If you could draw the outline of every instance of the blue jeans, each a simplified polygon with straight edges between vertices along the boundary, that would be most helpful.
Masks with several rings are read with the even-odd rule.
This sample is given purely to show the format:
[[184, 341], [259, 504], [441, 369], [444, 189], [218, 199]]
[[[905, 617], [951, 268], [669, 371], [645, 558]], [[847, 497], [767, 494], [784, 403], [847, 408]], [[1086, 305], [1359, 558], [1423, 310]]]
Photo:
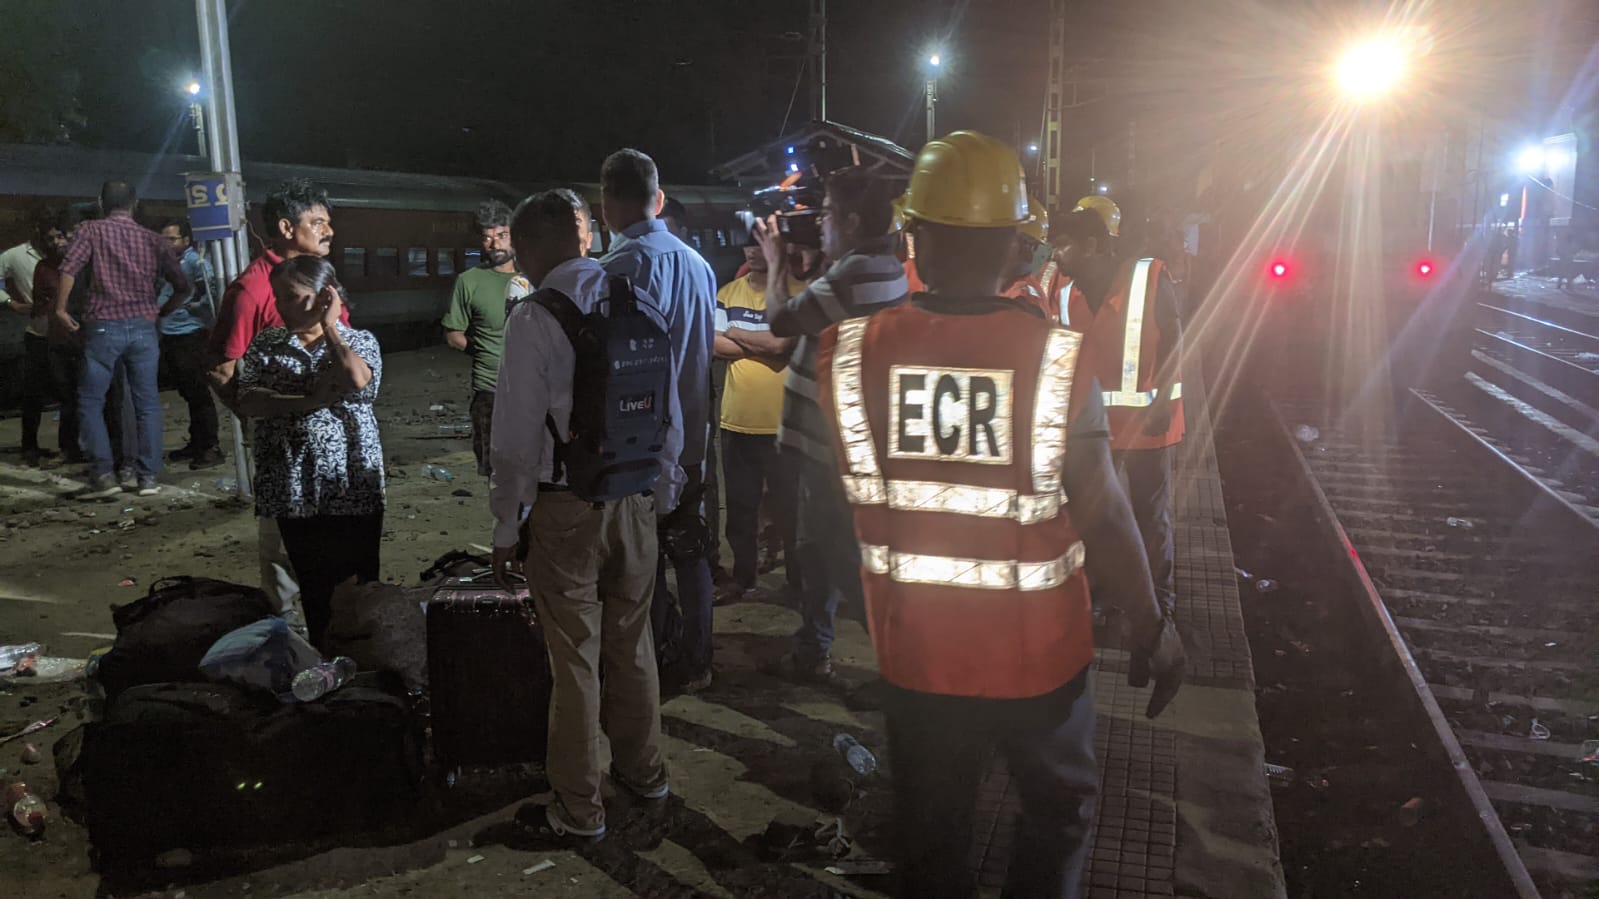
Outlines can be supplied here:
[[[712, 661], [713, 592], [710, 564], [703, 554], [690, 558], [670, 558], [664, 548], [659, 553], [656, 586], [651, 607], [651, 623], [658, 654], [671, 653], [673, 657], [660, 659], [665, 664], [675, 664], [691, 672], [698, 673], [710, 668]], [[683, 497], [703, 497], [700, 481], [702, 474], [698, 469], [688, 472], [689, 483], [683, 489]], [[680, 611], [682, 626], [681, 636], [673, 646], [671, 621], [674, 603]], [[674, 599], [669, 589], [666, 576], [668, 563], [675, 569], [679, 596]], [[696, 526], [703, 529], [706, 524], [701, 516]], [[704, 544], [709, 542], [709, 535], [702, 534]]]
[[864, 606], [860, 577], [860, 551], [855, 534], [853, 516], [835, 468], [795, 452], [798, 457], [798, 531], [796, 552], [801, 570], [801, 626], [795, 635], [796, 651], [808, 660], [815, 660], [828, 655], [835, 636], [835, 619], [841, 602], [849, 602], [858, 608]]
[[1016, 784], [1021, 806], [1002, 897], [1080, 897], [1098, 784], [1094, 744], [1094, 709], [1087, 670], [1054, 692], [1027, 699], [987, 699], [938, 695], [894, 688], [884, 702], [892, 764], [897, 865], [902, 877], [898, 895], [934, 899], [977, 895], [969, 863], [976, 793], [995, 741]]
[[155, 322], [139, 319], [121, 320], [87, 320], [83, 322], [84, 349], [83, 374], [79, 384], [79, 418], [82, 444], [89, 459], [91, 476], [109, 475], [113, 469], [113, 450], [104, 415], [107, 398], [116, 375], [120, 373], [132, 392], [137, 434], [137, 454], [132, 461], [136, 476], [142, 479], [153, 478], [161, 472], [162, 442], [162, 417], [157, 384], [159, 340]]

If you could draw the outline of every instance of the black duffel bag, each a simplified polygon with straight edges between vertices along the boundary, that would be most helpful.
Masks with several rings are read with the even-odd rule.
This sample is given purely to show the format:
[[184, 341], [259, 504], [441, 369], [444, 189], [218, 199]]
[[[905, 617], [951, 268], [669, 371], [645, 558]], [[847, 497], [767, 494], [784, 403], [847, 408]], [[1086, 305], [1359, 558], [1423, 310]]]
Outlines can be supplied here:
[[111, 607], [117, 635], [111, 650], [100, 659], [95, 676], [109, 697], [138, 684], [201, 681], [198, 664], [215, 641], [229, 632], [278, 613], [276, 607], [261, 589], [208, 578], [181, 576], [156, 581], [145, 597], [125, 605]]
[[99, 856], [112, 865], [148, 859], [168, 849], [213, 850], [309, 845], [367, 835], [378, 838], [414, 821], [423, 774], [420, 736], [403, 698], [365, 674], [316, 702], [286, 705], [222, 683], [153, 684], [130, 687], [109, 703], [102, 721], [84, 724], [76, 758], [63, 760], [63, 798], [81, 795], [82, 809], [77, 811]]

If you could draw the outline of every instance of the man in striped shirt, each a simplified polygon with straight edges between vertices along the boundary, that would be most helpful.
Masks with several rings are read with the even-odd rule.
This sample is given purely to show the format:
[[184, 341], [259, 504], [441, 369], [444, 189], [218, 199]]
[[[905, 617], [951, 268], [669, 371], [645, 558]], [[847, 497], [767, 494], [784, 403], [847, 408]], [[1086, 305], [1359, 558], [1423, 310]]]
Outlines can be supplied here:
[[798, 475], [798, 555], [802, 572], [801, 622], [792, 651], [780, 659], [775, 672], [799, 681], [831, 682], [834, 678], [830, 655], [836, 613], [841, 598], [860, 603], [859, 552], [854, 536], [853, 518], [834, 467], [827, 421], [817, 403], [816, 364], [818, 337], [829, 326], [843, 320], [867, 316], [904, 302], [909, 294], [904, 269], [896, 255], [897, 239], [892, 232], [892, 195], [887, 183], [852, 167], [829, 176], [821, 212], [822, 251], [833, 266], [797, 296], [788, 296], [789, 252], [773, 221], [757, 225], [757, 236], [769, 265], [766, 311], [772, 338], [792, 343], [778, 438], [780, 453], [793, 454]]

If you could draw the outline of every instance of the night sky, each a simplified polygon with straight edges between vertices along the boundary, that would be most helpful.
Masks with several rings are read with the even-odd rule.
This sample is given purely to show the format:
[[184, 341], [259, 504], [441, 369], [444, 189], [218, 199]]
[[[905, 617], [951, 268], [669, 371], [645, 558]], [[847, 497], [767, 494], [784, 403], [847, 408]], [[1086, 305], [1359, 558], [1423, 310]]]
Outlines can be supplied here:
[[[706, 181], [709, 167], [746, 151], [810, 117], [809, 81], [794, 90], [805, 48], [806, 0], [638, 0], [431, 2], [417, 0], [237, 0], [230, 4], [234, 80], [243, 153], [250, 159], [517, 178], [594, 178], [603, 155], [626, 144], [655, 154], [669, 180]], [[834, 0], [830, 5], [829, 118], [918, 146], [923, 136], [923, 49], [941, 43], [951, 70], [941, 89], [940, 127], [976, 126], [1012, 139], [1032, 140], [1039, 127], [1045, 58], [1042, 0], [943, 2], [924, 0]], [[85, 123], [72, 135], [78, 143], [153, 151], [166, 147], [193, 153], [193, 134], [179, 121], [186, 105], [177, 88], [200, 67], [193, 4], [179, 0], [16, 0], [13, 42], [61, 51], [48, 65], [74, 71]]]
[[[594, 180], [604, 155], [623, 145], [654, 154], [668, 182], [709, 182], [708, 170], [810, 118], [809, 81], [798, 81], [806, 43], [808, 0], [232, 0], [233, 68], [243, 154], [256, 160], [535, 180]], [[1384, 4], [1342, 0], [1103, 0], [1072, 3], [1068, 48], [1087, 79], [1085, 97], [1105, 97], [1069, 114], [1065, 153], [1074, 179], [1094, 171], [1113, 180], [1136, 163], [1146, 175], [1194, 163], [1196, 149], [1227, 140], [1239, 162], [1256, 169], [1273, 154], [1284, 158], [1313, 122], [1330, 50], [1384, 16]], [[940, 84], [939, 131], [976, 127], [1023, 147], [1039, 135], [1047, 66], [1048, 0], [833, 0], [829, 4], [829, 118], [916, 147], [924, 140], [923, 61], [929, 48], [940, 46], [947, 64]], [[195, 151], [180, 87], [199, 67], [194, 5], [186, 0], [7, 0], [6, 29], [0, 31], [0, 140], [11, 140], [4, 112], [75, 96], [82, 118], [69, 129], [73, 142], [125, 149]], [[1531, 71], [1557, 43], [1577, 62], [1598, 18], [1583, 0], [1548, 0], [1529, 12], [1495, 0], [1462, 0], [1430, 8], [1428, 30], [1436, 39], [1426, 81], [1396, 115], [1423, 130], [1475, 116], [1532, 119], [1570, 84], [1568, 76]]]

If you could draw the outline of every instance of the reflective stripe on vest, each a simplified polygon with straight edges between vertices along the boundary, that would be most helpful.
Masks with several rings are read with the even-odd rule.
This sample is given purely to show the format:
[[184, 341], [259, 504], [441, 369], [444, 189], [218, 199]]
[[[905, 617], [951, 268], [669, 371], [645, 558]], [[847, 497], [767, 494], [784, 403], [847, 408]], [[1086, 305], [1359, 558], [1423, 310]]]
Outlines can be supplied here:
[[1086, 330], [1087, 322], [1074, 326], [1070, 319], [1070, 301], [1073, 279], [1067, 278], [1063, 282], [1058, 291], [1058, 298], [1061, 324], [1067, 327], [1073, 327], [1079, 330]]
[[[1143, 258], [1135, 263], [1132, 274], [1125, 319], [1121, 373], [1121, 390], [1103, 392], [1103, 401], [1106, 406], [1147, 407], [1154, 402], [1158, 390], [1140, 391], [1138, 385], [1149, 272], [1154, 262], [1154, 258]], [[1181, 398], [1181, 382], [1173, 384], [1170, 399]]]
[[973, 589], [1029, 591], [1049, 590], [1061, 586], [1084, 564], [1085, 550], [1082, 541], [1077, 541], [1060, 557], [1044, 562], [995, 561], [899, 552], [888, 547], [866, 544], [861, 545], [863, 566], [870, 572], [887, 576], [895, 582], [946, 585]]
[[1064, 459], [1071, 387], [1082, 336], [1061, 329], [1052, 330], [1047, 339], [1036, 390], [1031, 439], [1033, 494], [1022, 494], [1015, 490], [938, 482], [884, 479], [866, 416], [862, 383], [861, 347], [869, 320], [860, 318], [839, 323], [832, 368], [835, 410], [848, 471], [840, 473], [849, 501], [855, 505], [885, 504], [893, 510], [932, 511], [986, 518], [1007, 518], [1026, 526], [1058, 517], [1061, 504], [1066, 501], [1060, 474]]

